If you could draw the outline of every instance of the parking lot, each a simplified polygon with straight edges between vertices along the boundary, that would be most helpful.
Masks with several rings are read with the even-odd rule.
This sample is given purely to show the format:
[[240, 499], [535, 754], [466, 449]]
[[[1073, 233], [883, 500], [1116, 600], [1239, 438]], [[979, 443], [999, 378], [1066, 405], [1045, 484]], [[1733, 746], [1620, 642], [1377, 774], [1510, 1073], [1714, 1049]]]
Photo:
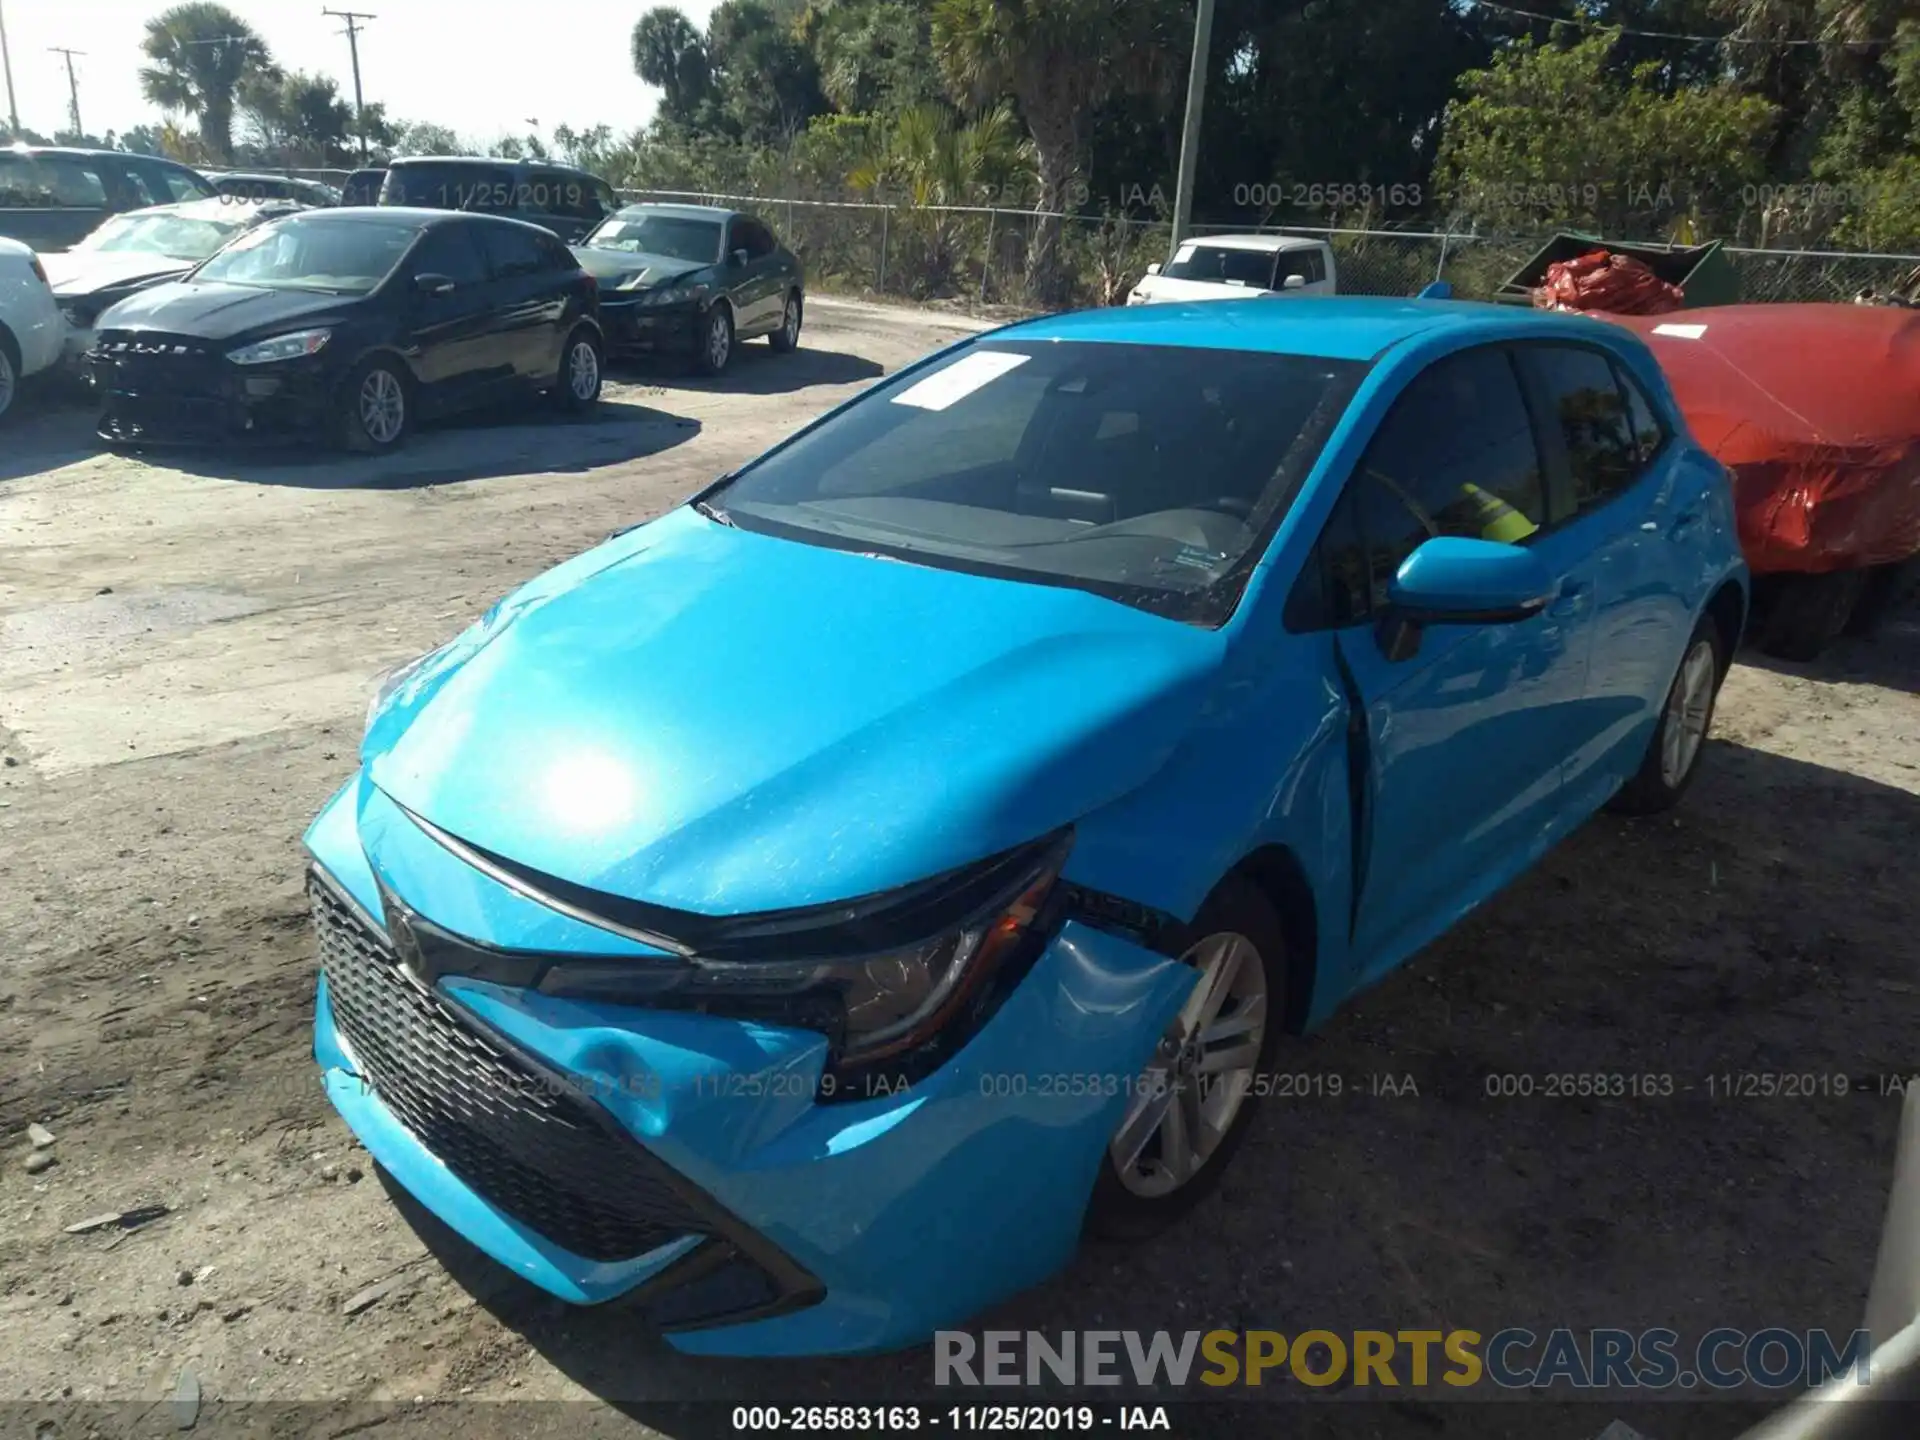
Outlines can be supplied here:
[[[80, 409], [19, 414], [0, 442], [0, 1128], [8, 1138], [0, 1206], [0, 1399], [157, 1399], [191, 1369], [206, 1397], [357, 1403], [430, 1398], [882, 1398], [921, 1391], [932, 1372], [926, 1352], [864, 1361], [742, 1366], [682, 1359], [617, 1316], [552, 1306], [457, 1257], [450, 1272], [402, 1216], [319, 1092], [308, 1049], [314, 959], [302, 897], [300, 831], [351, 769], [375, 673], [436, 645], [525, 578], [686, 495], [872, 379], [961, 333], [962, 321], [816, 300], [797, 355], [749, 345], [724, 381], [623, 371], [591, 418], [562, 424], [517, 412], [439, 428], [377, 462], [305, 455], [121, 457], [101, 452]], [[1135, 1251], [1089, 1246], [1066, 1273], [982, 1323], [1020, 1329], [1668, 1327], [1856, 1327], [1873, 1261], [1899, 1103], [1868, 1078], [1914, 1070], [1915, 934], [1920, 931], [1920, 619], [1906, 613], [1875, 643], [1845, 641], [1816, 667], [1738, 665], [1727, 685], [1706, 771], [1675, 819], [1594, 822], [1511, 891], [1283, 1057], [1303, 1094], [1272, 1100], [1220, 1191], [1182, 1227]], [[1648, 1096], [1550, 1095], [1556, 1075], [1672, 1077]], [[137, 1228], [66, 1233], [77, 1220], [148, 1205], [168, 1213]], [[27, 1172], [27, 1122], [53, 1131], [55, 1165]], [[1435, 1406], [1415, 1433], [1492, 1434]], [[1748, 1085], [1745, 1075], [1828, 1077], [1816, 1087]]]

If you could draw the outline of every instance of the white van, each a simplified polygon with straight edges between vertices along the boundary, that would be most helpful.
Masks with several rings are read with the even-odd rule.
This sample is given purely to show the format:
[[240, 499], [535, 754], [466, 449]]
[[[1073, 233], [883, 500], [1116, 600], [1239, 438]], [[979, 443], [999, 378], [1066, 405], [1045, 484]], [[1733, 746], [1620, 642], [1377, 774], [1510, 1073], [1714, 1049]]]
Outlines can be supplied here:
[[1184, 241], [1167, 265], [1153, 264], [1127, 298], [1127, 305], [1199, 300], [1244, 299], [1256, 295], [1330, 295], [1336, 293], [1336, 266], [1331, 248], [1325, 241], [1298, 237], [1253, 234], [1212, 236]]

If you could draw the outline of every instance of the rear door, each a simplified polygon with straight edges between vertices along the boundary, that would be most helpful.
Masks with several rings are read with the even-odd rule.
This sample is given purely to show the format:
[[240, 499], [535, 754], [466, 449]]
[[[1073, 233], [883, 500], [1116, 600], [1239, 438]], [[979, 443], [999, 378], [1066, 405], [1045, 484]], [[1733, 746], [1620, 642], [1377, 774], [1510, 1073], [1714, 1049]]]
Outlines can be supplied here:
[[1569, 803], [1591, 810], [1637, 769], [1691, 628], [1692, 618], [1676, 582], [1674, 557], [1690, 532], [1697, 533], [1704, 515], [1676, 504], [1683, 453], [1658, 419], [1650, 403], [1615, 358], [1600, 346], [1542, 345], [1523, 346], [1520, 353], [1550, 424], [1547, 444], [1559, 451], [1554, 463], [1565, 473], [1570, 530], [1578, 532], [1593, 558], [1594, 648], [1578, 733], [1581, 744], [1568, 760]]
[[473, 404], [512, 378], [512, 347], [497, 286], [487, 259], [476, 242], [473, 222], [455, 221], [438, 224], [415, 248], [411, 275], [443, 275], [454, 282], [455, 290], [443, 296], [414, 292], [407, 301], [412, 307], [413, 364], [428, 408], [442, 412]]
[[1354, 948], [1370, 975], [1397, 964], [1514, 876], [1555, 840], [1564, 752], [1560, 716], [1582, 695], [1591, 639], [1591, 610], [1571, 603], [1519, 623], [1427, 626], [1413, 654], [1395, 659], [1380, 628], [1389, 582], [1412, 550], [1434, 535], [1461, 535], [1529, 545], [1556, 575], [1579, 569], [1578, 547], [1553, 528], [1536, 418], [1526, 401], [1512, 355], [1502, 347], [1482, 347], [1444, 358], [1413, 379], [1395, 404], [1354, 472], [1319, 548], [1319, 569], [1328, 582], [1338, 664], [1360, 723], [1350, 740], [1364, 761], [1361, 871]]
[[519, 378], [544, 381], [555, 372], [558, 342], [553, 335], [567, 303], [564, 286], [541, 234], [518, 223], [479, 222], [474, 226], [488, 261], [496, 298], [502, 357]]

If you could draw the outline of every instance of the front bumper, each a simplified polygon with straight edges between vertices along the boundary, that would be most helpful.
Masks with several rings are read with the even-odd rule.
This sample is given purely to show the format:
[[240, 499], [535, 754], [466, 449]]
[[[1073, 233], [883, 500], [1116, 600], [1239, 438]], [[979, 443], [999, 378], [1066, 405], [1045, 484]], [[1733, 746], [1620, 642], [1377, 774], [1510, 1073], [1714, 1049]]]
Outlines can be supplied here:
[[696, 353], [702, 341], [701, 304], [695, 301], [656, 307], [642, 305], [636, 300], [622, 301], [602, 295], [601, 317], [608, 353], [613, 356], [655, 354], [686, 355]]
[[244, 367], [209, 355], [123, 357], [105, 351], [97, 342], [83, 357], [81, 374], [102, 406], [97, 428], [101, 438], [121, 444], [195, 444], [247, 439], [269, 440], [310, 435], [326, 426], [334, 411], [333, 368], [323, 363], [303, 362]]
[[[641, 1307], [686, 1352], [756, 1356], [875, 1352], [919, 1343], [1056, 1272], [1073, 1253], [1094, 1180], [1130, 1084], [1194, 982], [1191, 969], [1099, 930], [1069, 922], [994, 1016], [946, 1066], [909, 1088], [819, 1103], [826, 1042], [813, 1033], [715, 1017], [567, 1000], [469, 979], [441, 979], [432, 995], [460, 1031], [524, 1064], [547, 1095], [563, 1093], [598, 1112], [609, 1169], [624, 1177], [606, 1193], [641, 1223], [623, 1238], [555, 1219], [591, 1256], [561, 1245], [526, 1217], [552, 1215], [475, 1161], [404, 1091], [365, 1082], [372, 1065], [355, 1055], [332, 981], [321, 978], [314, 1043], [332, 1101], [370, 1153], [421, 1203], [499, 1263], [560, 1298], [580, 1305], [621, 1301]], [[334, 797], [306, 841], [323, 872], [374, 922], [383, 887], [436, 925], [506, 948], [575, 948], [592, 940], [469, 868], [409, 824], [362, 778]], [[560, 1160], [524, 1155], [582, 1193], [598, 1185]], [[657, 1179], [668, 1202], [632, 1202]]]

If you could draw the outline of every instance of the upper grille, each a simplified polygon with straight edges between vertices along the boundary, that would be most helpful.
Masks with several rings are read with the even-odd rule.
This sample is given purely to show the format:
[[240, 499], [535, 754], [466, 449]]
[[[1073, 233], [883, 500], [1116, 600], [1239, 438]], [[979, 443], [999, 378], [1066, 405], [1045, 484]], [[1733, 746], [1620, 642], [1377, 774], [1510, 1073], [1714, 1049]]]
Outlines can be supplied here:
[[228, 368], [221, 350], [196, 337], [136, 331], [110, 330], [98, 334], [92, 352], [99, 378], [115, 388], [153, 395], [218, 395]]
[[667, 1166], [618, 1129], [561, 1076], [545, 1074], [461, 1016], [456, 1005], [410, 980], [401, 970], [389, 941], [355, 907], [316, 877], [310, 892], [334, 1020], [351, 1051], [361, 1077], [396, 1118], [465, 1183], [498, 1208], [577, 1256], [602, 1262], [634, 1258], [686, 1233], [710, 1233], [713, 1227], [676, 1188]]

